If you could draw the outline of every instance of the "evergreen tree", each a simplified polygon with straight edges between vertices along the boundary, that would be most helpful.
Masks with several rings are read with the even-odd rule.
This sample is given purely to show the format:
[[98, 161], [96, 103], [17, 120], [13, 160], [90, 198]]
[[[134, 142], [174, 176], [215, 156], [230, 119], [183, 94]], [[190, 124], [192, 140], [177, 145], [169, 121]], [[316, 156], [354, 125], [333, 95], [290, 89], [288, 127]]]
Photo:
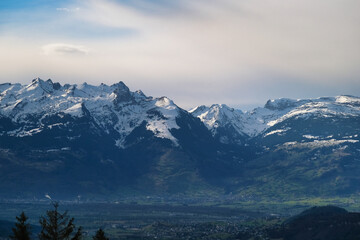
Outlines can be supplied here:
[[46, 213], [46, 217], [41, 217], [39, 222], [42, 228], [39, 234], [39, 239], [42, 240], [81, 240], [82, 236], [81, 226], [76, 231], [76, 227], [74, 223], [74, 218], [69, 218], [67, 210], [63, 213], [59, 213], [58, 209], [59, 205], [57, 202], [53, 204], [55, 210], [48, 210]]
[[93, 240], [108, 240], [110, 239], [105, 237], [105, 232], [100, 228], [96, 233], [96, 234], [93, 238]]
[[20, 215], [16, 217], [17, 223], [15, 223], [15, 227], [13, 229], [12, 227], [13, 235], [10, 236], [11, 239], [16, 240], [30, 240], [30, 234], [31, 236], [30, 229], [30, 225], [26, 223], [26, 222], [28, 218], [25, 214], [23, 211]]

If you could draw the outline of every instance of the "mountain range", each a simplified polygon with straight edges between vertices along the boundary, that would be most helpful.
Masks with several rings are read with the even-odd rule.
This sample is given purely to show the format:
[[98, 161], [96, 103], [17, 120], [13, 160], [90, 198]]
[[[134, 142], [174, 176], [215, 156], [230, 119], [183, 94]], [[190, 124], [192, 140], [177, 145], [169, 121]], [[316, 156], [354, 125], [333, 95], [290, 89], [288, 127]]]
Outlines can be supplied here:
[[359, 193], [360, 151], [360, 98], [353, 96], [324, 97], [313, 99], [279, 99], [267, 101], [264, 106], [245, 112], [220, 104], [209, 106], [199, 106], [189, 111], [182, 109], [167, 97], [148, 97], [140, 90], [132, 92], [122, 81], [110, 86], [103, 84], [95, 86], [84, 83], [80, 85], [61, 84], [37, 78], [27, 85], [5, 83], [0, 85], [0, 193], [3, 198], [40, 198], [46, 194], [52, 194], [62, 198], [71, 198], [79, 196], [95, 199], [107, 199], [138, 195], [187, 196], [232, 196], [238, 199], [253, 197], [345, 196]]

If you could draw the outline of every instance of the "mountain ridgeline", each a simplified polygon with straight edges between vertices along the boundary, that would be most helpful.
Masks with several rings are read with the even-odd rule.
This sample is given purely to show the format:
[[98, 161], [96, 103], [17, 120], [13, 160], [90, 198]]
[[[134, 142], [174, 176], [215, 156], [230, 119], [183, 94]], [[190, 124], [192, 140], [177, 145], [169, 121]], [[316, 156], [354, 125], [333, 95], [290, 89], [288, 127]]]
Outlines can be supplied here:
[[200, 106], [188, 111], [182, 109], [166, 97], [155, 98], [147, 96], [140, 91], [133, 92], [122, 82], [109, 86], [104, 84], [93, 86], [88, 84], [74, 85], [54, 83], [50, 80], [35, 79], [28, 85], [4, 83], [0, 85], [0, 195], [4, 198], [38, 198], [50, 193], [60, 198], [73, 198], [79, 195], [94, 199], [108, 199], [138, 195], [217, 196], [230, 195], [240, 198], [248, 196], [285, 197], [316, 196], [335, 196], [355, 194], [359, 192], [360, 152], [360, 97], [344, 96], [297, 100], [287, 99], [269, 100], [264, 107], [245, 112], [224, 105]]

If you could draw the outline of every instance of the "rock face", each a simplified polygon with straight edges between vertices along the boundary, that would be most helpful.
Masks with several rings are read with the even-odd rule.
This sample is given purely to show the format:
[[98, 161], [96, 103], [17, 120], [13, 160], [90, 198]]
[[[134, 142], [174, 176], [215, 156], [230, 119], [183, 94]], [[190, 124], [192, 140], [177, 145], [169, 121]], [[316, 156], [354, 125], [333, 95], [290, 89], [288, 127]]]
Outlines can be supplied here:
[[[357, 186], [359, 167], [360, 98], [348, 96], [300, 100], [282, 99], [268, 101], [264, 107], [246, 113], [223, 105], [201, 106], [187, 112], [166, 97], [149, 97], [140, 91], [133, 92], [122, 82], [109, 86], [104, 84], [93, 86], [88, 84], [74, 85], [54, 83], [50, 80], [35, 79], [28, 85], [4, 83], [0, 85], [0, 196], [17, 197], [33, 197], [42, 196], [46, 193], [53, 193], [65, 198], [80, 195], [104, 198], [143, 194], [168, 195], [177, 194], [222, 195], [231, 193], [235, 195], [271, 195], [322, 194], [329, 195], [350, 194], [360, 190]], [[316, 184], [320, 187], [310, 191], [310, 184]]]

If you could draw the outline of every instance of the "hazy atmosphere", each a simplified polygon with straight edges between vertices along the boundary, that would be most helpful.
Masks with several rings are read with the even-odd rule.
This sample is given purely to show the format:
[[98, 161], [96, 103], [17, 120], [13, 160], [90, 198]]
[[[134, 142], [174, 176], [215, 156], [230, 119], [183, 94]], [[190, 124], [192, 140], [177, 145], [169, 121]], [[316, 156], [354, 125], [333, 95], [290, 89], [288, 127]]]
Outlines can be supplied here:
[[266, 1], [262, 0], [177, 0], [173, 1], [157, 0], [146, 1], [138, 0], [125, 1], [95, 0], [82, 1], [72, 0], [57, 1], [51, 0], [1, 0], [0, 5], [0, 61], [1, 83], [7, 82], [28, 84], [34, 77], [50, 78], [63, 84], [87, 82], [96, 85], [102, 83], [111, 84], [123, 80], [132, 90], [141, 89], [148, 95], [159, 96], [166, 95], [181, 107], [187, 109], [200, 104], [224, 103], [230, 106], [245, 109], [264, 104], [267, 99], [284, 97], [303, 98], [346, 94], [359, 95], [360, 89], [360, 17], [359, 13], [360, 5], [359, 0], [305, 0], [301, 1], [287, 0]]

